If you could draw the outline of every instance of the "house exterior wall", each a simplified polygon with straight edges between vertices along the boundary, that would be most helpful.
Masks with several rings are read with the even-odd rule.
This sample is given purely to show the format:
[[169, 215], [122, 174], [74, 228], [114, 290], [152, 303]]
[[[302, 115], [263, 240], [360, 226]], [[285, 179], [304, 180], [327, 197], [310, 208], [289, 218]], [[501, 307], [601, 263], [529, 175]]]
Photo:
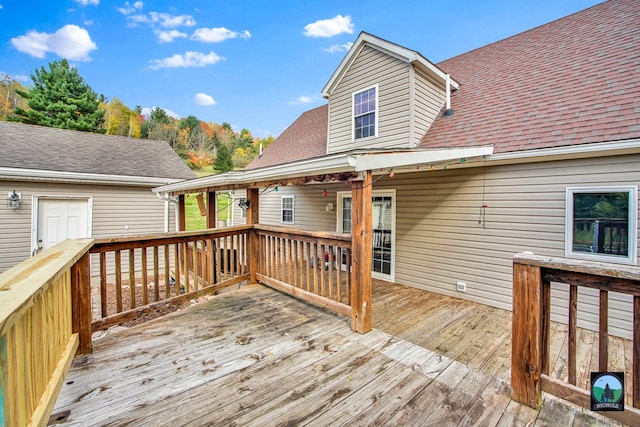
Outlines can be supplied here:
[[[328, 154], [362, 148], [410, 148], [410, 117], [407, 113], [410, 106], [410, 65], [391, 56], [370, 47], [365, 46], [330, 96], [329, 103], [329, 121]], [[352, 99], [353, 93], [364, 89], [378, 83], [378, 137], [365, 138], [357, 142], [353, 140], [352, 109]], [[376, 64], [375, 68], [370, 64]]]
[[[508, 310], [512, 310], [512, 256], [526, 250], [541, 255], [564, 257], [566, 187], [595, 187], [637, 184], [640, 171], [640, 155], [621, 156], [497, 166], [465, 168], [416, 172], [383, 177], [374, 184], [374, 190], [396, 189], [396, 223], [395, 282]], [[296, 194], [294, 227], [309, 230], [335, 230], [337, 212], [336, 191], [350, 191], [349, 185], [327, 186], [328, 196], [322, 197], [323, 187], [286, 187], [260, 196], [260, 223], [280, 225], [280, 195]], [[631, 339], [632, 306], [630, 297], [610, 292], [610, 333]], [[597, 291], [581, 289], [579, 296], [579, 326], [597, 330], [598, 296]], [[565, 322], [568, 309], [568, 292], [565, 285], [552, 284], [552, 320]], [[466, 283], [467, 291], [463, 293], [455, 290], [458, 280]], [[484, 226], [480, 222], [483, 203], [487, 205]], [[324, 208], [329, 201], [335, 203], [335, 210], [327, 212]]]
[[440, 111], [444, 105], [446, 100], [446, 95], [443, 83], [438, 84], [434, 79], [418, 69], [415, 69], [415, 108], [413, 132], [411, 141], [412, 147], [417, 147]]
[[[19, 209], [8, 209], [5, 202], [0, 205], [0, 264], [0, 273], [28, 258], [31, 254], [31, 236], [33, 197], [92, 197], [92, 238], [159, 233], [164, 232], [165, 201], [160, 200], [148, 187], [90, 185], [26, 182], [14, 182], [0, 181], [0, 196], [14, 189], [22, 194], [22, 203]], [[169, 209], [169, 231], [175, 231], [175, 205], [171, 203]], [[94, 275], [95, 266], [91, 266]]]
[[[508, 310], [512, 310], [512, 256], [517, 252], [530, 251], [536, 254], [563, 257], [565, 237], [565, 207], [566, 187], [595, 187], [636, 184], [640, 171], [640, 155], [525, 164], [482, 168], [455, 169], [396, 175], [393, 181], [383, 179], [376, 188], [397, 188], [396, 282]], [[610, 293], [610, 330], [617, 335], [631, 338], [631, 299], [620, 294]], [[581, 289], [579, 299], [579, 326], [597, 330], [598, 296], [596, 291]], [[567, 322], [568, 293], [565, 285], [552, 284], [552, 320]], [[456, 292], [456, 281], [467, 283], [467, 293]], [[487, 204], [484, 227], [479, 223], [482, 204]]]

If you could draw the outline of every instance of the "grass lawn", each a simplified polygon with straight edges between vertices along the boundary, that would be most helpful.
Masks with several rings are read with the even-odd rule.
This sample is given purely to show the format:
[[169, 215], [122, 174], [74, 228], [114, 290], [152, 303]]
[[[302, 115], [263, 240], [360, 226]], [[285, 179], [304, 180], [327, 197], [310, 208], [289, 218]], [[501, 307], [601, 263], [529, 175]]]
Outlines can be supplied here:
[[[206, 216], [201, 215], [197, 200], [197, 194], [190, 194], [185, 197], [186, 227], [187, 231], [206, 229]], [[227, 208], [231, 201], [231, 200], [227, 193], [218, 193], [217, 198], [217, 220], [228, 220], [227, 215], [232, 213]]]

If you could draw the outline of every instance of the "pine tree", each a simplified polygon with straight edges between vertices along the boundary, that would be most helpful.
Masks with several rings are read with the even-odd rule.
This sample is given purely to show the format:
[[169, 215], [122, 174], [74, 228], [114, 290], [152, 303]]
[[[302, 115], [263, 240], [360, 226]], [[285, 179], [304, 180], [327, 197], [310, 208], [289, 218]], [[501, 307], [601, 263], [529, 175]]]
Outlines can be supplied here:
[[25, 123], [51, 127], [83, 131], [104, 133], [104, 111], [98, 107], [104, 99], [103, 95], [98, 96], [84, 80], [75, 68], [71, 68], [65, 58], [61, 60], [49, 63], [49, 71], [42, 67], [30, 76], [34, 86], [28, 91], [16, 91], [19, 95], [27, 99], [28, 109], [17, 108], [13, 111], [16, 115], [13, 120]]
[[231, 153], [226, 145], [221, 144], [217, 151], [217, 155], [213, 166], [214, 170], [219, 173], [224, 173], [230, 171], [234, 169]]

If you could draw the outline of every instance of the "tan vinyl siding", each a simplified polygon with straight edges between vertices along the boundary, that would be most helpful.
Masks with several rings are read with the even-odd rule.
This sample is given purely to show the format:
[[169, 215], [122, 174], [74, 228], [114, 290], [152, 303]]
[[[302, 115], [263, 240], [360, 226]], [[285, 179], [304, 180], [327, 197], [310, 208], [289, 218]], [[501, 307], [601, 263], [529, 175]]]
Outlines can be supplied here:
[[[279, 188], [278, 192], [270, 191], [260, 195], [260, 216], [259, 220], [260, 224], [288, 226], [310, 231], [336, 231], [336, 190], [345, 191], [345, 186], [334, 185], [318, 186], [312, 185], [307, 187], [289, 187]], [[281, 224], [280, 216], [281, 197], [287, 195], [295, 195], [294, 206], [294, 224]], [[326, 211], [326, 205], [330, 202], [334, 204], [334, 211]], [[327, 190], [327, 197], [323, 196], [323, 189]]]
[[[509, 310], [512, 303], [512, 255], [522, 251], [551, 256], [564, 256], [565, 191], [567, 186], [601, 186], [637, 184], [640, 171], [640, 156], [620, 156], [590, 160], [561, 161], [520, 165], [465, 169], [454, 169], [396, 175], [392, 180], [388, 178], [376, 183], [375, 189], [397, 188], [396, 282]], [[610, 321], [612, 333], [630, 338], [631, 318], [629, 297], [611, 293], [610, 298]], [[597, 296], [595, 292], [582, 290], [579, 302], [579, 325], [597, 329]], [[562, 285], [553, 284], [553, 320], [564, 320], [567, 309], [567, 294]], [[467, 283], [467, 293], [460, 293], [455, 290], [457, 280]], [[482, 203], [487, 204], [484, 228], [479, 222]]]
[[[409, 147], [409, 121], [410, 117], [408, 113], [410, 93], [409, 69], [410, 65], [370, 47], [365, 46], [331, 95], [330, 99], [329, 132], [329, 142], [328, 153], [335, 153], [360, 148], [388, 148], [392, 147], [403, 148]], [[378, 137], [365, 138], [360, 141], [353, 141], [352, 106], [352, 94], [376, 84], [378, 85], [378, 104], [377, 109]]]
[[415, 88], [414, 134], [412, 136], [411, 146], [414, 147], [418, 145], [440, 111], [445, 103], [446, 97], [444, 85], [435, 82], [433, 78], [416, 69]]
[[[5, 203], [0, 209], [0, 267], [1, 272], [29, 257], [31, 252], [32, 197], [92, 197], [92, 238], [159, 233], [164, 231], [165, 202], [157, 198], [150, 188], [126, 186], [107, 186], [22, 182], [11, 183], [3, 181], [0, 185], [0, 195], [15, 188], [17, 192], [21, 192], [23, 202], [18, 210], [8, 210]], [[175, 231], [175, 204], [171, 203], [169, 207], [169, 231]]]

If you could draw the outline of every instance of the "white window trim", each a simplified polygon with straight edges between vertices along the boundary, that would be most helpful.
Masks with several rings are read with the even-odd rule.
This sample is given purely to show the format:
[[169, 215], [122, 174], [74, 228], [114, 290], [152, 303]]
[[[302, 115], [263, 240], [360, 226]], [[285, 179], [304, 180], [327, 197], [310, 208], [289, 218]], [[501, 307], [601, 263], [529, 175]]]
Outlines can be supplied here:
[[[379, 114], [379, 84], [375, 84], [370, 86], [360, 89], [351, 93], [351, 111], [352, 115], [351, 119], [352, 133], [352, 142], [358, 141], [362, 141], [378, 137], [378, 127], [380, 115]], [[374, 135], [372, 136], [361, 138], [356, 139], [355, 135], [356, 131], [355, 122], [356, 115], [355, 114], [355, 95], [371, 89], [375, 87], [375, 106], [376, 106], [374, 111], [375, 115], [375, 124]]]
[[[290, 225], [295, 223], [295, 196], [293, 195], [287, 195], [285, 196], [281, 196], [281, 202], [280, 219], [282, 224], [290, 224]], [[291, 199], [291, 220], [290, 222], [286, 221], [283, 220], [284, 204], [284, 200], [286, 199]]]
[[[631, 186], [583, 187], [567, 187], [565, 199], [566, 205], [565, 214], [565, 257], [579, 259], [622, 264], [637, 265], [637, 240], [638, 212], [637, 208], [638, 194], [637, 185], [629, 185]], [[624, 257], [616, 255], [595, 254], [573, 251], [573, 194], [578, 193], [613, 193], [616, 192], [629, 192], [629, 197], [628, 256]]]

